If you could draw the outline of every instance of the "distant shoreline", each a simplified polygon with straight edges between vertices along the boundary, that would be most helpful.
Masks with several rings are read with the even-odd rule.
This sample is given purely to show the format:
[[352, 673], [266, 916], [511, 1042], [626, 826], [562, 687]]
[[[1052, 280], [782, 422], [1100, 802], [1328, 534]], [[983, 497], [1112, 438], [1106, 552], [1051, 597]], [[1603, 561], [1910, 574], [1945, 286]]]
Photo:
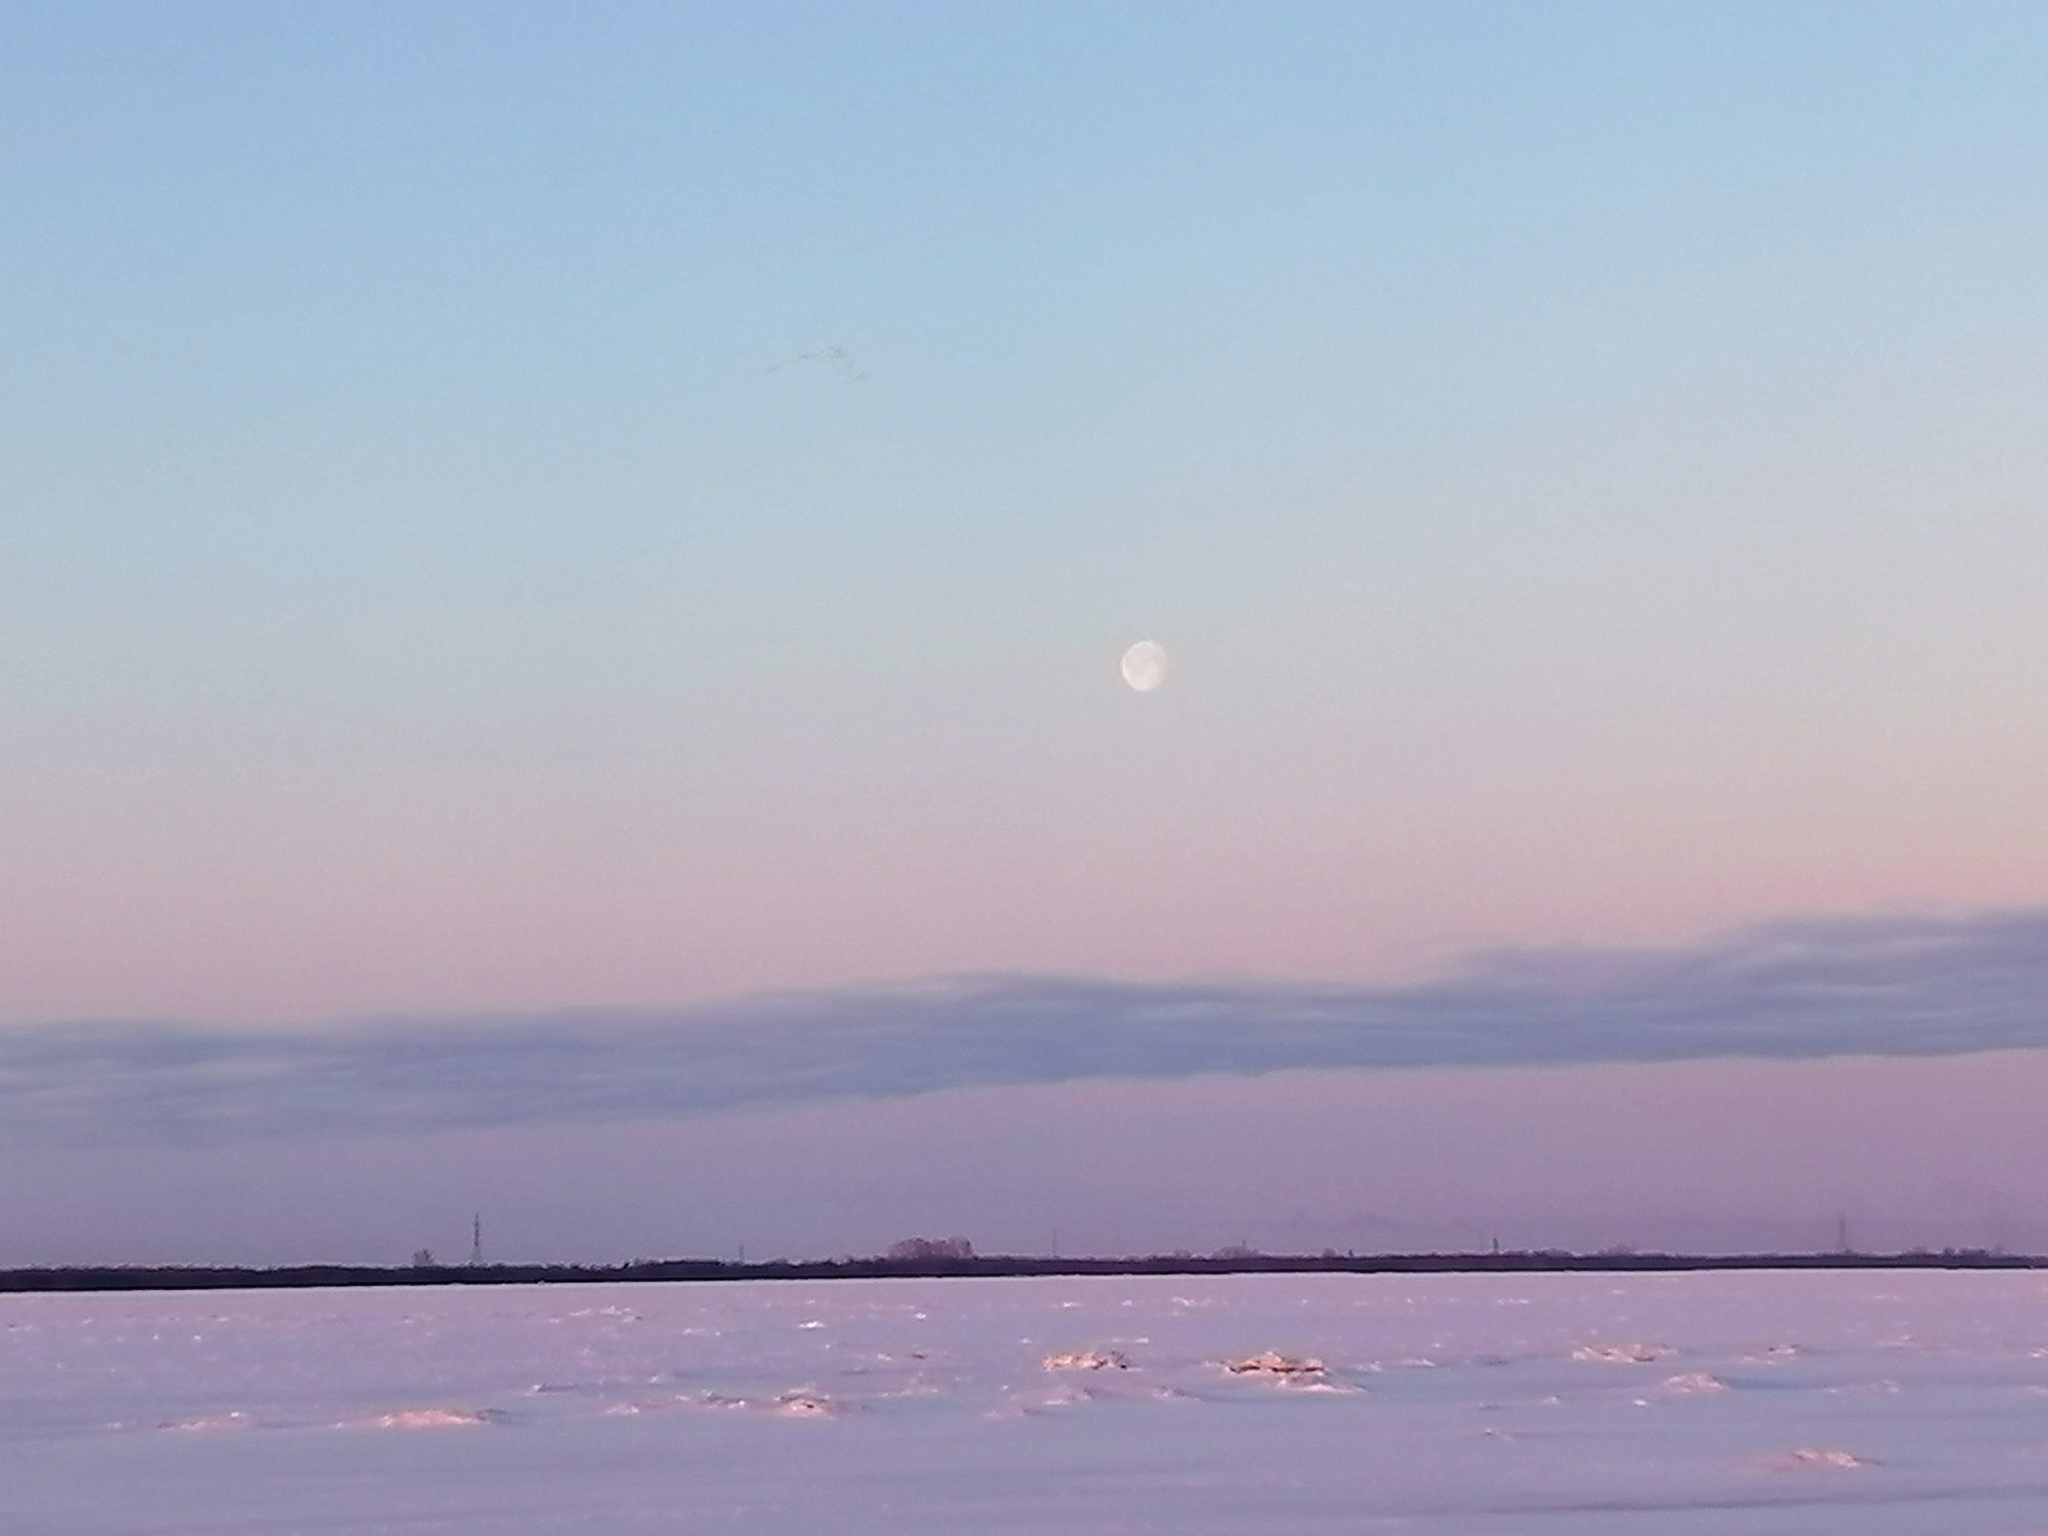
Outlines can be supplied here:
[[932, 1261], [873, 1258], [742, 1263], [712, 1260], [660, 1260], [601, 1266], [559, 1264], [212, 1266], [61, 1266], [0, 1270], [0, 1294], [79, 1292], [565, 1284], [835, 1279], [1273, 1274], [1511, 1274], [1600, 1272], [1639, 1273], [1753, 1270], [2024, 1270], [2048, 1267], [2048, 1257], [1975, 1249], [1881, 1253], [1843, 1252], [1733, 1254], [1525, 1252], [1194, 1256], [1176, 1254], [1118, 1258], [1066, 1258], [994, 1255]]

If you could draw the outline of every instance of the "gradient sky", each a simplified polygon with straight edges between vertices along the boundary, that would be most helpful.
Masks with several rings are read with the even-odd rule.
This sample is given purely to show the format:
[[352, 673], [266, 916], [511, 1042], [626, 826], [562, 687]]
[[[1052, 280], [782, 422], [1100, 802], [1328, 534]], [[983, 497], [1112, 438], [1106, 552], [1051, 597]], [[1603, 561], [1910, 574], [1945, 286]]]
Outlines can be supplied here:
[[[1777, 914], [2000, 907], [2048, 901], [2048, 371], [2048, 16], [2038, 6], [100, 6], [66, 1], [0, 17], [0, 1019], [182, 1016], [228, 1022], [638, 1001], [969, 970], [1386, 980], [1488, 944], [1664, 941]], [[1117, 653], [1147, 635], [1173, 652], [1173, 681], [1142, 698], [1116, 681]]]
[[1754, 1061], [1384, 1073], [1331, 1072], [945, 1091], [907, 1099], [825, 1102], [734, 1116], [157, 1146], [11, 1146], [0, 1192], [0, 1256], [10, 1263], [405, 1261], [422, 1244], [451, 1259], [468, 1254], [471, 1216], [482, 1212], [489, 1258], [612, 1262], [657, 1255], [819, 1256], [872, 1253], [909, 1234], [964, 1235], [985, 1252], [1146, 1253], [1250, 1243], [1268, 1252], [1474, 1250], [1498, 1236], [1507, 1247], [1597, 1249], [1619, 1243], [1684, 1251], [1812, 1251], [1836, 1246], [1840, 1218], [1864, 1251], [1995, 1245], [2037, 1253], [2048, 1247], [2038, 1171], [2048, 1157], [2048, 1051], [1912, 1060]]

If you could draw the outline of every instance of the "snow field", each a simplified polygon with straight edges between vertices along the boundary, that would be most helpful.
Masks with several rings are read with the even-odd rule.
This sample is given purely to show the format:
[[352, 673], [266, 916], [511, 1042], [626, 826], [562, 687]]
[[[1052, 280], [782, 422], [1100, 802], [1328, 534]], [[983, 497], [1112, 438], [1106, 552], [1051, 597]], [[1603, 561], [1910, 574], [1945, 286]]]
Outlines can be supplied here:
[[1156, 1277], [0, 1296], [0, 1527], [15, 1536], [286, 1536], [290, 1533], [825, 1532], [1395, 1531], [1429, 1533], [1769, 1533], [1785, 1536], [2048, 1533], [2048, 1273], [1743, 1273], [1682, 1275]]

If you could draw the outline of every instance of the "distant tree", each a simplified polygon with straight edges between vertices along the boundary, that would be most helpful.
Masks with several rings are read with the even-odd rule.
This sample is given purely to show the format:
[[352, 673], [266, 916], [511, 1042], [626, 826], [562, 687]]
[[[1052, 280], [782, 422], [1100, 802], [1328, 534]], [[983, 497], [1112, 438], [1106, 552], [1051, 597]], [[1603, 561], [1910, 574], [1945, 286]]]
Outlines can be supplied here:
[[970, 1260], [975, 1256], [971, 1242], [962, 1236], [941, 1239], [914, 1237], [890, 1244], [885, 1256], [891, 1261], [908, 1263], [954, 1262]]
[[437, 1261], [429, 1248], [422, 1247], [413, 1254], [411, 1263], [414, 1268], [426, 1269], [438, 1267]]
[[1213, 1253], [1212, 1259], [1228, 1262], [1237, 1262], [1260, 1257], [1259, 1250], [1241, 1242], [1224, 1246]]

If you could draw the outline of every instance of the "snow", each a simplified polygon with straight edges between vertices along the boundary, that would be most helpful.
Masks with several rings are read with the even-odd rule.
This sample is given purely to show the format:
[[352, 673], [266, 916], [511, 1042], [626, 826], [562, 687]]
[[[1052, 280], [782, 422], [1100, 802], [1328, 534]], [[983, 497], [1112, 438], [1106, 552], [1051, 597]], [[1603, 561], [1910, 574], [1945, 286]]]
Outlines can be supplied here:
[[1042, 1364], [1047, 1371], [1078, 1370], [1130, 1369], [1130, 1361], [1120, 1351], [1084, 1350], [1072, 1352], [1061, 1352], [1046, 1356]]
[[1156, 1277], [0, 1296], [0, 1526], [13, 1536], [291, 1536], [295, 1533], [840, 1532], [1370, 1532], [1814, 1536], [1952, 1532], [1996, 1536], [2048, 1529], [2048, 1275], [2024, 1273]]

